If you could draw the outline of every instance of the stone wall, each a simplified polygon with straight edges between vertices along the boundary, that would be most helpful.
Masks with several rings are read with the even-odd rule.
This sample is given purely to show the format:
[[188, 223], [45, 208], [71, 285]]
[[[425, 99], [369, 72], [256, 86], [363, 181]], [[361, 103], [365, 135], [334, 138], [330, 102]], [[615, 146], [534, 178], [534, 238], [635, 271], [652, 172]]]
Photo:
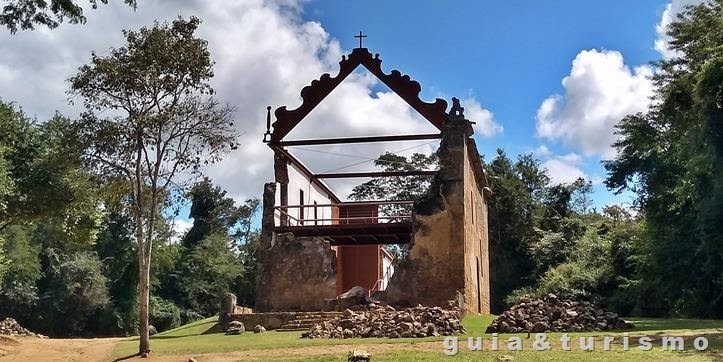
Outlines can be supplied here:
[[293, 234], [274, 234], [274, 210], [276, 183], [265, 183], [263, 197], [262, 220], [262, 231], [258, 253], [258, 274], [256, 284], [256, 299], [254, 311], [258, 312], [281, 311], [318, 311], [322, 308], [324, 299], [336, 297], [336, 256], [328, 242], [318, 238], [295, 238]]
[[256, 304], [254, 310], [258, 312], [279, 311], [318, 311], [322, 309], [324, 299], [336, 298], [336, 257], [328, 242], [318, 238], [296, 238], [289, 233], [275, 235], [276, 239], [271, 247], [264, 251], [263, 260], [259, 265]]
[[465, 278], [464, 298], [466, 302], [466, 311], [486, 314], [490, 314], [489, 267], [487, 197], [485, 189], [486, 183], [477, 148], [473, 139], [469, 138], [467, 141], [464, 162], [465, 176], [464, 181], [465, 203], [465, 226], [464, 230], [465, 236], [464, 250]]
[[268, 313], [233, 314], [221, 314], [219, 318], [219, 324], [224, 331], [230, 321], [241, 321], [248, 330], [252, 329], [254, 326], [259, 325], [263, 326], [267, 330], [274, 330], [279, 328], [286, 323], [294, 319], [297, 314], [296, 312], [272, 312]]
[[460, 301], [462, 310], [466, 312], [489, 314], [489, 269], [487, 245], [487, 207], [484, 189], [487, 185], [474, 141], [470, 121], [453, 117], [447, 124], [438, 152], [440, 163], [440, 170], [434, 179], [427, 195], [415, 204], [414, 234], [408, 257], [399, 263], [386, 291], [386, 299], [390, 304], [403, 305], [447, 306], [449, 300]]

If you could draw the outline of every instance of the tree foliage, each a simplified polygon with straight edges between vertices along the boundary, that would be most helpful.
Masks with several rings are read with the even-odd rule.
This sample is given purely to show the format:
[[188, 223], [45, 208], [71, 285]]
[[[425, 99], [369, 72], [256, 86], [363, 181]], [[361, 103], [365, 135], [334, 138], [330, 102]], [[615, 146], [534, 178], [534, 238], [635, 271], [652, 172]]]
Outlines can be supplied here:
[[661, 297], [651, 302], [641, 300], [641, 308], [649, 306], [648, 314], [675, 314], [706, 317], [723, 317], [723, 191], [723, 77], [723, 0], [714, 0], [688, 9], [670, 26], [668, 34], [673, 38], [670, 45], [680, 56], [659, 63], [660, 70], [654, 78], [656, 84], [655, 103], [648, 112], [627, 116], [616, 126], [621, 139], [614, 144], [620, 156], [604, 164], [609, 174], [605, 184], [616, 191], [631, 190], [637, 193], [637, 201], [646, 219], [647, 240], [645, 244], [641, 292]]
[[497, 312], [504, 310], [504, 298], [515, 289], [531, 284], [534, 266], [528, 252], [531, 245], [540, 237], [535, 229], [536, 221], [542, 207], [542, 198], [550, 181], [546, 171], [540, 166], [540, 162], [529, 155], [522, 155], [514, 163], [502, 149], [498, 149], [496, 157], [485, 165], [490, 186], [495, 194], [488, 204], [489, 225], [490, 279], [492, 311]]
[[[36, 25], [43, 25], [52, 29], [58, 27], [66, 18], [71, 24], [86, 23], [83, 7], [77, 1], [69, 0], [50, 0], [49, 2], [45, 0], [5, 0], [4, 5], [0, 14], [0, 25], [4, 25], [9, 29], [11, 33], [16, 33], [18, 29], [27, 30], [33, 30]], [[137, 4], [137, 0], [123, 0], [126, 4], [135, 8]], [[90, 5], [94, 10], [98, 5], [98, 0], [89, 0]], [[100, 3], [107, 4], [109, 0], [100, 0]]]
[[[80, 168], [80, 159], [77, 153], [65, 143], [62, 130], [69, 126], [70, 121], [57, 115], [40, 126], [12, 104], [0, 101], [0, 146], [1, 151], [0, 168], [0, 231], [12, 224], [24, 224], [43, 217], [65, 213], [70, 216], [75, 211], [89, 206], [92, 196], [86, 192], [89, 188], [90, 179], [88, 173]], [[67, 225], [72, 226], [74, 220], [68, 220]]]
[[61, 254], [54, 249], [49, 249], [46, 253], [49, 260], [49, 266], [46, 278], [47, 286], [41, 299], [43, 304], [47, 304], [48, 314], [44, 316], [55, 335], [83, 335], [96, 329], [87, 324], [94, 314], [108, 305], [109, 297], [107, 286], [108, 280], [103, 274], [101, 261], [94, 252], [85, 251], [69, 254]]
[[213, 184], [210, 179], [205, 178], [200, 182], [196, 183], [191, 189], [187, 196], [191, 202], [191, 207], [189, 217], [194, 219], [193, 225], [182, 240], [184, 246], [190, 248], [196, 245], [205, 238], [217, 233], [225, 233], [232, 229], [234, 239], [240, 243], [244, 243], [249, 239], [251, 230], [251, 216], [258, 210], [259, 199], [249, 199], [242, 205], [236, 206], [234, 200], [226, 195], [228, 194], [218, 186]]
[[[404, 201], [415, 200], [425, 193], [429, 186], [431, 181], [429, 177], [419, 176], [406, 176], [404, 177], [376, 177], [353, 188], [349, 198], [353, 200], [373, 200]], [[374, 161], [374, 165], [386, 172], [399, 171], [416, 171], [434, 169], [438, 164], [438, 159], [436, 155], [427, 155], [415, 153], [409, 157], [402, 156], [387, 152]], [[388, 205], [379, 210], [389, 216], [411, 211], [408, 206], [398, 206]]]
[[230, 238], [223, 234], [212, 234], [202, 240], [197, 244], [187, 250], [180, 259], [176, 270], [177, 286], [181, 299], [186, 307], [203, 315], [212, 315], [218, 313], [225, 296], [232, 289], [234, 281], [243, 274], [243, 267], [240, 261], [230, 249]]

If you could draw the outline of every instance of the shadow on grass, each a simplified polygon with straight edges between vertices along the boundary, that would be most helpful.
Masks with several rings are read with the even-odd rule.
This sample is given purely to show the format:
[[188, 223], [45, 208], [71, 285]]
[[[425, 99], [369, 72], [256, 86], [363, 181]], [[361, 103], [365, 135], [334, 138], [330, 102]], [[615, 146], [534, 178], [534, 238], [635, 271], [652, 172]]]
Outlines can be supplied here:
[[[686, 355], [703, 355], [709, 357], [713, 360], [718, 361], [723, 360], [723, 331], [719, 332], [710, 332], [706, 333], [680, 336], [683, 342], [683, 350], [679, 352]], [[651, 339], [651, 343], [653, 347], [659, 349], [663, 347], [662, 338], [666, 336], [671, 337], [673, 336], [669, 333], [660, 331], [659, 333], [644, 335]], [[695, 347], [695, 339], [702, 337], [706, 339], [708, 344], [706, 349], [702, 351], [698, 351]], [[639, 339], [642, 336], [630, 336], [630, 348], [637, 348], [640, 346]], [[673, 342], [669, 342], [667, 346], [675, 346], [676, 349], [680, 346]], [[621, 344], [620, 340], [615, 342]]]
[[165, 331], [159, 334], [174, 333], [176, 333], [184, 330], [197, 327], [204, 324], [208, 324], [212, 323], [216, 326], [218, 324], [214, 321], [210, 321], [201, 323], [197, 323], [202, 322], [200, 321], [192, 323], [180, 327]]
[[[203, 335], [216, 334], [223, 333], [219, 324], [215, 323], [206, 330], [200, 333], [199, 335]], [[152, 339], [161, 340], [183, 338], [191, 337], [194, 335], [157, 335], [150, 338]], [[173, 331], [178, 331], [177, 329]]]
[[632, 322], [636, 327], [629, 331], [667, 330], [680, 330], [713, 329], [723, 328], [723, 321], [719, 320], [689, 319], [666, 319], [644, 318], [625, 318], [626, 321]]
[[215, 324], [205, 331], [200, 334], [204, 335], [211, 334], [222, 333], [224, 332], [221, 328], [220, 324], [216, 323]]

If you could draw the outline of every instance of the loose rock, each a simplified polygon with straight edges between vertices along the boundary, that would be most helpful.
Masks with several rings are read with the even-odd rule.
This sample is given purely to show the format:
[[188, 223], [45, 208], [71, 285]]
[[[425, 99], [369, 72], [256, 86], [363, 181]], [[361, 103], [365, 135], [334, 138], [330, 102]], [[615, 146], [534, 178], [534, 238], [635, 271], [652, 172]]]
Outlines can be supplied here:
[[254, 333], [262, 333], [266, 332], [266, 328], [260, 325], [256, 325], [253, 330]]
[[526, 298], [519, 303], [503, 313], [493, 321], [491, 325], [487, 327], [486, 333], [526, 333], [555, 332], [569, 332], [592, 331], [633, 328], [634, 326], [619, 318], [617, 314], [605, 311], [592, 303], [584, 301], [578, 301], [567, 299], [561, 299], [553, 294], [549, 294], [540, 299]]
[[371, 354], [365, 351], [353, 350], [349, 352], [347, 361], [352, 362], [363, 362], [370, 361], [371, 359]]
[[233, 335], [237, 335], [241, 334], [245, 332], [245, 327], [243, 323], [239, 321], [230, 321], [226, 330], [226, 334]]
[[337, 318], [314, 325], [310, 330], [302, 334], [302, 338], [370, 338], [374, 337], [401, 338], [415, 338], [432, 336], [461, 334], [465, 331], [459, 322], [459, 310], [447, 310], [440, 307], [425, 307], [420, 305], [416, 307], [399, 310], [389, 307], [373, 305], [355, 306], [353, 310], [347, 309]]
[[43, 338], [44, 336], [36, 334], [22, 327], [15, 319], [11, 318], [6, 318], [0, 322], [0, 335], [19, 336], [29, 336]]

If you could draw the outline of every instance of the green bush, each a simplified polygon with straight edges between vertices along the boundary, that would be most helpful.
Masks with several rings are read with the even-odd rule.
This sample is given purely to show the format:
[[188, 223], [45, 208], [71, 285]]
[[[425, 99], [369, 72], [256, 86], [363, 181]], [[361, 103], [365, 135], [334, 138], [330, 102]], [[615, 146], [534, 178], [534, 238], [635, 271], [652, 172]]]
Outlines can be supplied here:
[[604, 271], [598, 268], [592, 267], [581, 262], [576, 261], [562, 264], [552, 268], [545, 273], [539, 283], [538, 293], [541, 294], [553, 293], [560, 296], [583, 300], [592, 300], [596, 299], [596, 294], [601, 276]]
[[504, 300], [505, 304], [505, 309], [517, 304], [524, 298], [530, 298], [537, 297], [537, 292], [534, 287], [525, 286], [514, 290], [507, 295]]
[[149, 316], [150, 322], [156, 329], [159, 332], [175, 328], [180, 326], [182, 321], [181, 314], [181, 309], [171, 301], [160, 298], [155, 296], [151, 296], [150, 301], [150, 311]]
[[204, 316], [192, 310], [188, 309], [182, 309], [181, 312], [181, 322], [183, 325], [191, 323], [204, 318]]

